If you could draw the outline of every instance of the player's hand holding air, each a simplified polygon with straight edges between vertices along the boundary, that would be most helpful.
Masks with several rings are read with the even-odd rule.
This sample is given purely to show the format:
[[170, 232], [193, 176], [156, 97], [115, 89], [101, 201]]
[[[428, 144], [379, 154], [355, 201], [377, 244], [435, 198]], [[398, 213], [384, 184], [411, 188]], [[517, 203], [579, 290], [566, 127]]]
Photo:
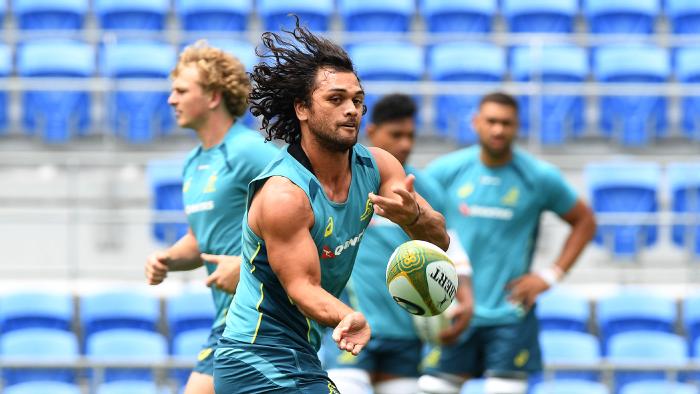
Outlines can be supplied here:
[[470, 289], [464, 286], [457, 286], [456, 302], [453, 305], [452, 309], [450, 313], [452, 316], [452, 324], [439, 333], [439, 337], [442, 344], [448, 345], [456, 342], [459, 336], [468, 326], [473, 314], [473, 298]]
[[240, 277], [241, 256], [213, 255], [202, 253], [201, 256], [202, 260], [211, 263], [216, 264], [217, 268], [206, 278], [206, 285], [210, 286], [214, 285], [218, 288], [228, 293], [235, 293]]
[[152, 254], [148, 257], [145, 266], [145, 276], [149, 285], [158, 285], [164, 280], [167, 275], [169, 269], [168, 264], [170, 257], [168, 253], [163, 251], [159, 251]]
[[370, 192], [369, 197], [373, 204], [375, 213], [376, 213], [402, 226], [415, 224], [422, 213], [418, 204], [414, 187], [415, 176], [412, 174], [405, 177], [404, 182], [394, 185], [391, 190], [397, 196], [392, 198], [376, 195]]
[[347, 351], [354, 355], [358, 355], [362, 349], [370, 339], [371, 331], [369, 326], [363, 314], [359, 312], [352, 312], [345, 316], [335, 328], [332, 337], [337, 344], [339, 349]]
[[549, 286], [539, 275], [530, 273], [531, 274], [526, 274], [508, 283], [506, 287], [510, 292], [509, 300], [522, 306], [525, 310], [529, 310], [534, 304], [539, 294], [547, 290]]

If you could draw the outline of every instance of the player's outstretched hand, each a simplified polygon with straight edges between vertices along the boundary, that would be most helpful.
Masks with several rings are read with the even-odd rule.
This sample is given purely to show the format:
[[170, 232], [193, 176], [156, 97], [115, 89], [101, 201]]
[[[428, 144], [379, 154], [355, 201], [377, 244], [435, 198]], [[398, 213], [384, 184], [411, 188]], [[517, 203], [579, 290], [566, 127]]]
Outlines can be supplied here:
[[414, 223], [420, 213], [414, 188], [415, 176], [411, 174], [405, 178], [403, 182], [396, 185], [391, 189], [395, 196], [391, 198], [370, 193], [368, 197], [373, 204], [375, 213], [376, 213], [400, 225], [408, 225]]
[[210, 286], [214, 285], [221, 290], [231, 294], [235, 293], [240, 277], [241, 256], [213, 255], [202, 253], [201, 256], [202, 260], [211, 263], [216, 264], [217, 268], [206, 278], [206, 285]]
[[333, 331], [332, 337], [337, 344], [339, 349], [350, 352], [354, 355], [358, 355], [362, 349], [370, 339], [371, 331], [368, 323], [362, 313], [358, 312], [353, 312], [344, 317]]
[[170, 258], [167, 252], [159, 251], [160, 252], [155, 252], [148, 257], [145, 266], [145, 276], [149, 285], [158, 285], [166, 278], [168, 271], [168, 262]]
[[539, 294], [547, 290], [549, 286], [538, 274], [526, 274], [508, 283], [506, 287], [510, 292], [509, 300], [517, 305], [521, 305], [525, 310], [529, 310], [534, 304]]
[[469, 289], [463, 286], [459, 286], [457, 289], [457, 302], [455, 302], [454, 306], [449, 308], [445, 313], [449, 312], [452, 319], [452, 324], [439, 333], [439, 337], [441, 344], [447, 345], [455, 343], [460, 335], [468, 326], [473, 314], [473, 300], [471, 292]]

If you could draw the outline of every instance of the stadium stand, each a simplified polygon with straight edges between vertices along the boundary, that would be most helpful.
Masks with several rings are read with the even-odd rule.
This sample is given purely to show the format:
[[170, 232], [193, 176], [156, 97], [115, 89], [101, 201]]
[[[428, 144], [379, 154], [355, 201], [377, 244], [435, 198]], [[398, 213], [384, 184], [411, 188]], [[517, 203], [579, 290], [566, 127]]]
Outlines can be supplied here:
[[407, 32], [410, 27], [411, 18], [416, 11], [414, 1], [410, 0], [386, 0], [381, 2], [372, 0], [339, 0], [338, 6], [338, 10], [344, 23], [345, 30], [353, 32]]
[[216, 0], [177, 0], [176, 5], [176, 11], [181, 23], [182, 28], [186, 31], [191, 31], [202, 32], [206, 31], [217, 32], [244, 32], [247, 27], [250, 14], [253, 8], [253, 0], [229, 0], [224, 2]]
[[[690, 46], [686, 47], [678, 48], [676, 52], [676, 77], [679, 82], [686, 84], [694, 84], [700, 82], [700, 47]], [[682, 132], [690, 139], [694, 141], [700, 140], [700, 119], [697, 114], [700, 107], [700, 98], [696, 94], [682, 97], [681, 109], [682, 107]]]
[[[125, 328], [123, 329], [111, 329], [102, 331], [88, 337], [86, 347], [86, 356], [95, 360], [121, 362], [127, 364], [131, 362], [156, 362], [164, 360], [168, 355], [166, 339], [159, 333]], [[136, 380], [150, 382], [154, 380], [153, 371], [149, 369], [133, 368], [125, 367], [123, 368], [108, 368], [104, 371], [103, 382], [110, 382]]]
[[697, 294], [689, 296], [683, 300], [682, 305], [683, 326], [690, 345], [690, 355], [697, 358], [700, 357], [700, 353], [697, 353], [697, 349], [696, 342], [699, 337], [700, 339], [700, 295]]
[[94, 5], [95, 12], [97, 16], [102, 29], [115, 30], [163, 30], [165, 27], [166, 17], [170, 9], [170, 2], [167, 0], [95, 0]]
[[311, 2], [300, 0], [286, 0], [283, 2], [272, 0], [258, 0], [258, 10], [262, 17], [265, 28], [269, 30], [274, 31], [293, 28], [294, 20], [288, 16], [291, 12], [299, 17], [301, 23], [314, 31], [327, 31], [329, 28], [331, 15], [334, 11], [334, 4], [333, 0], [318, 0]]
[[115, 381], [101, 384], [97, 390], [97, 394], [163, 394], [163, 391], [159, 390], [156, 384], [150, 382], [134, 380], [134, 381], [127, 380], [123, 381]]
[[166, 306], [167, 310], [167, 317], [170, 336], [174, 338], [183, 333], [188, 331], [202, 329], [210, 330], [214, 319], [215, 311], [210, 292], [200, 292], [186, 291], [175, 296], [168, 298]]
[[[10, 47], [1, 43], [0, 44], [0, 78], [7, 78], [10, 74], [12, 70], [12, 53]], [[0, 89], [0, 135], [7, 133], [9, 119], [8, 116], [9, 101], [8, 100], [9, 96], [7, 90]], [[0, 17], [2, 14], [0, 11]]]
[[72, 296], [67, 293], [51, 293], [35, 291], [22, 291], [10, 293], [0, 297], [0, 326], [2, 333], [30, 328], [43, 328], [70, 331], [74, 317], [74, 306]]
[[[182, 211], [183, 207], [182, 192], [183, 183], [182, 178], [182, 166], [183, 160], [153, 160], [148, 163], [147, 170], [147, 174], [152, 196], [151, 207], [156, 211]], [[155, 222], [152, 228], [154, 238], [166, 244], [172, 244], [186, 233], [188, 228], [185, 223], [171, 222]]]
[[[601, 361], [601, 354], [598, 339], [591, 334], [585, 333], [561, 330], [546, 330], [541, 332], [540, 337], [540, 343], [542, 352], [542, 356], [545, 363], [574, 363], [585, 366], [594, 366]], [[583, 370], [579, 371], [565, 371], [555, 372], [555, 379], [573, 379], [595, 381], [600, 380], [600, 374], [593, 372]]]
[[700, 32], [700, 3], [692, 0], [665, 0], [665, 4], [666, 10], [673, 33], [678, 34], [696, 34]]
[[[696, 214], [700, 213], [700, 163], [696, 162], [690, 163], [669, 163], [666, 169], [667, 176], [671, 197], [671, 209], [674, 214], [681, 218], [683, 214]], [[675, 224], [672, 228], [672, 237], [673, 243], [690, 252], [691, 255], [700, 256], [700, 226], [691, 224]]]
[[588, 300], [569, 291], [555, 288], [544, 293], [539, 296], [537, 302], [536, 312], [540, 325], [540, 329], [545, 331], [550, 330], [561, 330], [574, 331], [583, 333], [588, 332], [588, 326], [591, 314], [590, 307]]
[[425, 20], [428, 30], [433, 33], [486, 33], [492, 31], [492, 21], [497, 10], [497, 0], [424, 0], [420, 2], [421, 12]]
[[154, 296], [141, 292], [125, 290], [111, 290], [81, 297], [80, 302], [80, 312], [83, 336], [89, 341], [91, 336], [101, 331], [116, 329], [132, 329], [156, 332], [160, 321], [160, 304], [158, 299]]
[[510, 31], [518, 33], [527, 32], [554, 33], [570, 33], [574, 32], [575, 18], [578, 12], [578, 0], [530, 0], [525, 2], [516, 0], [502, 0], [502, 11], [507, 22]]
[[628, 384], [620, 391], [620, 394], [655, 394], [659, 393], [670, 394], [698, 394], [698, 388], [689, 384], [677, 382], [657, 381], [641, 381]]
[[3, 390], [3, 394], [43, 394], [47, 393], [56, 394], [81, 394], [81, 390], [79, 386], [75, 384], [55, 381], [35, 381], [33, 382], [27, 382], [9, 386]]
[[654, 24], [657, 16], [660, 12], [660, 0], [583, 0], [584, 12], [587, 16], [590, 27], [590, 32], [598, 34], [629, 34], [633, 33], [650, 34], [654, 31]]
[[609, 390], [603, 385], [597, 382], [583, 381], [571, 379], [573, 380], [562, 380], [543, 382], [536, 385], [531, 393], [535, 394], [610, 394]]
[[12, 6], [15, 14], [18, 20], [19, 29], [49, 29], [53, 30], [68, 29], [81, 29], [84, 25], [85, 18], [88, 10], [88, 0], [14, 0]]
[[[74, 333], [61, 330], [42, 328], [28, 328], [4, 333], [0, 338], [0, 355], [6, 359], [17, 359], [36, 362], [54, 362], [69, 363], [78, 357], [79, 353], [78, 341]], [[68, 368], [36, 368], [26, 369], [4, 368], [3, 373], [4, 384], [9, 385], [33, 381], [57, 381], [69, 383], [76, 383], [76, 376], [75, 371]]]

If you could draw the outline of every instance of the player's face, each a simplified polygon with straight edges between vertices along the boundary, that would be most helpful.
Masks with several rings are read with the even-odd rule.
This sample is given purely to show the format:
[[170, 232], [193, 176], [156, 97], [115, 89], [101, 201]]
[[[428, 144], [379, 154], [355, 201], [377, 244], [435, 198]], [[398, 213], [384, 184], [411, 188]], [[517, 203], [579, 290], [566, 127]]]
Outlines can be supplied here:
[[199, 82], [200, 78], [199, 73], [196, 67], [191, 64], [181, 67], [177, 76], [172, 83], [171, 93], [168, 99], [168, 104], [173, 107], [178, 125], [183, 128], [189, 128], [197, 130], [206, 120], [209, 113], [208, 102], [209, 95], [202, 87]]
[[479, 111], [473, 121], [473, 125], [479, 137], [480, 143], [485, 152], [495, 158], [502, 157], [510, 153], [513, 140], [517, 134], [518, 124], [517, 114], [515, 109], [509, 106], [491, 102], [486, 102], [481, 106]]
[[326, 149], [338, 152], [344, 152], [352, 148], [357, 141], [364, 102], [364, 93], [355, 74], [351, 72], [340, 72], [328, 69], [322, 69], [317, 73], [316, 82], [316, 89], [312, 92], [310, 107], [302, 113], [300, 121], [306, 120], [309, 130], [318, 143]]
[[372, 145], [383, 149], [387, 151], [397, 158], [403, 164], [405, 164], [412, 149], [414, 143], [415, 125], [415, 120], [411, 117], [400, 119], [385, 122], [379, 125], [371, 124], [367, 126], [367, 134]]

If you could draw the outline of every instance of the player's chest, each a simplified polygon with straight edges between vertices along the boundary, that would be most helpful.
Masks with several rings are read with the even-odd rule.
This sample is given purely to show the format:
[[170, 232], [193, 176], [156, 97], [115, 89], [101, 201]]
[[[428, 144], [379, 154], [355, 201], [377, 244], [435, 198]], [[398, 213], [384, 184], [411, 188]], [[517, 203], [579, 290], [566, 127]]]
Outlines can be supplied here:
[[244, 198], [238, 190], [242, 188], [237, 183], [234, 172], [227, 166], [225, 160], [215, 158], [206, 158], [193, 161], [189, 167], [185, 170], [184, 175], [182, 192], [185, 211], [188, 215], [194, 213], [215, 210], [220, 207], [228, 205], [232, 199]]
[[323, 260], [335, 261], [355, 254], [366, 229], [369, 224], [373, 214], [373, 206], [365, 194], [362, 204], [358, 201], [353, 204], [347, 204], [343, 207], [335, 206], [327, 206], [314, 211], [316, 225], [314, 237], [319, 251], [319, 257]]
[[459, 216], [472, 219], [482, 219], [509, 222], [531, 214], [533, 212], [539, 210], [540, 203], [535, 188], [530, 184], [511, 173], [496, 173], [468, 172], [458, 177], [453, 187], [448, 190], [450, 196], [449, 200], [454, 202], [452, 209], [456, 210]]

